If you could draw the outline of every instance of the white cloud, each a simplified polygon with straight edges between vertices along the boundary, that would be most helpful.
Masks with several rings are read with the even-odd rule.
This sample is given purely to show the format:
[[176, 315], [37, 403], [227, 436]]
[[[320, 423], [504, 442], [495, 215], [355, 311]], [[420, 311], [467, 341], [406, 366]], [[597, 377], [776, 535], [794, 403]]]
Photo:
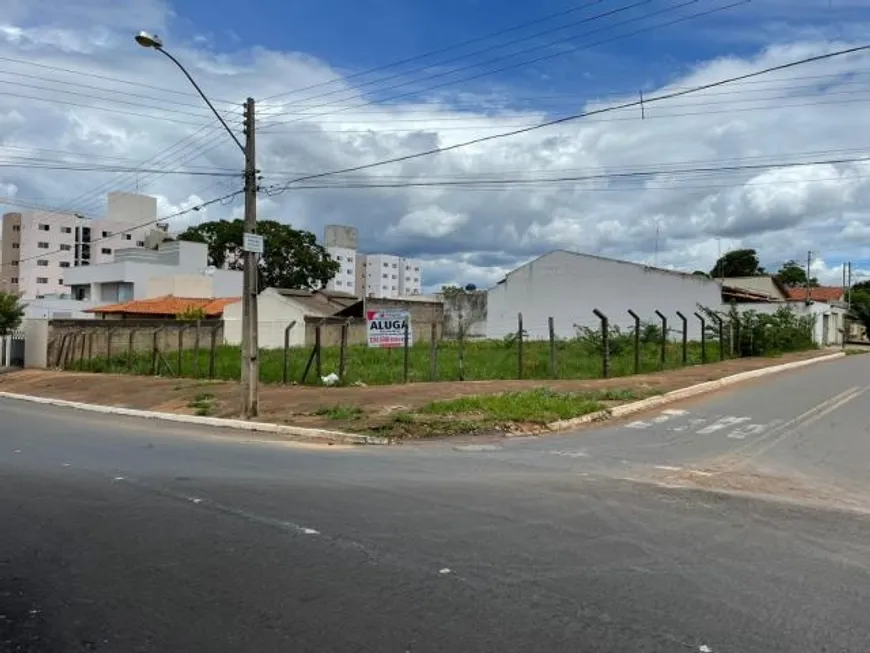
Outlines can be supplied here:
[[[869, 56], [854, 56], [778, 73], [774, 76], [645, 106], [613, 112], [509, 138], [330, 179], [328, 183], [390, 183], [505, 178], [578, 177], [634, 171], [659, 171], [645, 178], [607, 178], [483, 188], [462, 186], [352, 189], [301, 189], [259, 198], [260, 215], [321, 233], [325, 223], [357, 224], [366, 250], [398, 251], [427, 258], [426, 283], [492, 283], [515, 265], [556, 246], [690, 270], [711, 268], [718, 252], [737, 246], [756, 247], [767, 266], [815, 252], [820, 263], [870, 257], [870, 166], [866, 163], [835, 163], [804, 167], [674, 173], [674, 169], [870, 156], [870, 138], [864, 139]], [[544, 111], [500, 111], [505, 94], [440, 94], [437, 101], [360, 106], [367, 98], [326, 63], [304, 53], [272, 51], [256, 46], [215, 55], [202, 32], [175, 33], [171, 5], [155, 0], [145, 2], [98, 0], [66, 4], [50, 0], [12, 1], [0, 31], [0, 56], [84, 72], [84, 76], [7, 60], [0, 76], [0, 94], [0, 144], [23, 149], [0, 149], [0, 156], [62, 157], [53, 150], [81, 152], [75, 160], [103, 165], [145, 163], [146, 172], [122, 175], [0, 167], [0, 186], [14, 186], [23, 198], [41, 198], [42, 204], [101, 214], [106, 190], [139, 190], [157, 195], [161, 212], [173, 213], [241, 186], [240, 180], [159, 174], [174, 168], [241, 168], [241, 154], [167, 59], [135, 46], [130, 33], [140, 26], [159, 32], [238, 131], [239, 107], [245, 96], [261, 97], [318, 85], [259, 105], [258, 164], [267, 185], [307, 173], [355, 166], [469, 140], [542, 120]], [[738, 75], [843, 45], [816, 40], [777, 44], [747, 59], [730, 56], [700, 63], [646, 96]], [[179, 229], [198, 219], [241, 215], [239, 201], [185, 216], [177, 222]], [[613, 87], [626, 97], [588, 102], [589, 110], [635, 99], [635, 91]], [[835, 275], [838, 265], [831, 263], [822, 276]], [[97, 105], [115, 112], [73, 105]]]

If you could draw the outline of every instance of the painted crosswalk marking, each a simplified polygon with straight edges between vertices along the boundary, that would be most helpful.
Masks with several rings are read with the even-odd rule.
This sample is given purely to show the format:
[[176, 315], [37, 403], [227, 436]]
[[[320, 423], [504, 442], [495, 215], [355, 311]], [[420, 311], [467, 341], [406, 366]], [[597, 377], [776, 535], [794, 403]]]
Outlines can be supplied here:
[[700, 435], [712, 434], [718, 431], [723, 430], [750, 421], [752, 417], [738, 416], [725, 416], [696, 432]]
[[638, 420], [625, 424], [624, 428], [640, 430], [663, 426], [669, 432], [684, 432], [691, 431], [698, 435], [722, 434], [731, 439], [741, 440], [758, 436], [783, 422], [779, 419], [768, 422], [760, 423], [754, 422], [750, 416], [728, 415], [716, 415], [708, 418], [692, 416], [689, 411], [678, 409], [670, 409], [662, 411], [656, 416], [643, 420]]

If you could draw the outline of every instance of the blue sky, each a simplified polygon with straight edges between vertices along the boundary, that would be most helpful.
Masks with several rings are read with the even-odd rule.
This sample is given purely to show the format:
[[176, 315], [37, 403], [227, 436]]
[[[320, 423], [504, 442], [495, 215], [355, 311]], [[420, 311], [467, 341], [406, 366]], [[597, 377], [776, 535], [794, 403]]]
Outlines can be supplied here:
[[[0, 117], [0, 145], [15, 148], [2, 154], [61, 156], [107, 165], [120, 160], [158, 170], [185, 167], [237, 169], [239, 151], [218, 131], [199, 133], [198, 124], [214, 129], [214, 120], [183, 78], [163, 57], [134, 46], [130, 35], [139, 28], [158, 32], [211, 96], [229, 113], [249, 94], [258, 99], [339, 78], [338, 82], [260, 105], [264, 112], [302, 112], [307, 97], [337, 90], [321, 115], [275, 125], [263, 112], [257, 152], [267, 182], [284, 182], [297, 171], [318, 172], [365, 164], [539, 122], [542, 118], [580, 112], [599, 99], [635, 99], [640, 90], [653, 94], [668, 86], [707, 83], [868, 40], [870, 8], [867, 0], [756, 0], [674, 26], [655, 25], [732, 4], [727, 0], [632, 0], [507, 2], [495, 0], [323, 0], [316, 2], [260, 0], [250, 5], [228, 0], [6, 0], [0, 27]], [[842, 260], [870, 261], [870, 164], [856, 163], [753, 170], [713, 176], [669, 175], [667, 167], [807, 159], [807, 152], [870, 153], [870, 134], [866, 138], [866, 103], [870, 101], [870, 57], [855, 57], [793, 71], [792, 76], [825, 75], [825, 86], [797, 80], [765, 80], [656, 106], [642, 117], [635, 109], [600, 119], [588, 119], [358, 174], [355, 181], [377, 183], [386, 177], [420, 180], [662, 170], [658, 177], [573, 184], [491, 188], [320, 189], [260, 197], [260, 214], [321, 234], [325, 223], [338, 222], [359, 226], [364, 249], [417, 255], [425, 260], [427, 284], [474, 282], [482, 288], [530, 257], [556, 247], [687, 269], [709, 269], [720, 248], [756, 247], [766, 267], [804, 258], [810, 248], [832, 272]], [[53, 208], [101, 215], [107, 188], [156, 194], [164, 216], [232, 190], [235, 182], [150, 173], [71, 172], [0, 168], [0, 191]], [[367, 76], [359, 72], [532, 21], [534, 26]], [[186, 215], [181, 221], [238, 216], [237, 202]], [[527, 48], [535, 51], [456, 73], [445, 72]], [[470, 58], [468, 53], [528, 37], [526, 41]], [[462, 81], [468, 76], [504, 65], [510, 70]], [[398, 78], [355, 88], [359, 83], [399, 74]], [[104, 89], [90, 108], [93, 84]], [[603, 39], [613, 39], [590, 48], [567, 51]], [[592, 16], [636, 5], [599, 20]], [[21, 95], [31, 96], [24, 112]]]

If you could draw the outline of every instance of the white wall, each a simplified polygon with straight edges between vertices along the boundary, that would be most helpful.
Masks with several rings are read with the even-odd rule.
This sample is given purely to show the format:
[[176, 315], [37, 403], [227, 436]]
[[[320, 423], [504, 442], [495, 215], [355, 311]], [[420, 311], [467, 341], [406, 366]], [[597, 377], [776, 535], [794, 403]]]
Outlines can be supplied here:
[[[797, 301], [785, 303], [755, 303], [737, 304], [737, 310], [742, 313], [752, 311], [761, 314], [772, 315], [785, 306], [792, 309], [798, 317], [815, 316], [813, 339], [818, 346], [833, 346], [842, 345], [843, 339], [842, 331], [848, 311], [845, 307], [818, 302], [812, 303], [808, 305], [803, 302]], [[731, 306], [727, 305], [721, 308], [721, 312], [726, 313], [730, 310]]]
[[[258, 331], [259, 347], [264, 349], [273, 348], [284, 348], [284, 332], [287, 326], [295, 320], [296, 324], [290, 333], [290, 346], [303, 346], [305, 342], [304, 312], [301, 306], [268, 288], [259, 295], [258, 306]], [[223, 314], [224, 324], [224, 342], [229, 345], [240, 345], [242, 340], [242, 302], [240, 301], [226, 307]]]
[[641, 265], [561, 251], [549, 253], [510, 273], [503, 282], [488, 291], [486, 333], [488, 338], [502, 338], [517, 331], [517, 314], [523, 312], [525, 330], [532, 339], [548, 337], [548, 317], [554, 317], [556, 337], [569, 338], [577, 334], [573, 324], [595, 328], [601, 324], [592, 311], [598, 309], [608, 316], [611, 325], [626, 329], [632, 328], [635, 322], [626, 311], [631, 308], [646, 322], [661, 323], [654, 311], [660, 310], [667, 318], [672, 338], [680, 337], [682, 324], [675, 312], [680, 311], [687, 317], [689, 339], [700, 337], [700, 323], [693, 315], [700, 305], [715, 309], [721, 305], [721, 290], [716, 282], [703, 277], [660, 270]]
[[341, 267], [333, 279], [329, 281], [326, 287], [330, 290], [353, 294], [357, 294], [356, 281], [357, 277], [356, 268], [358, 264], [358, 255], [356, 250], [344, 247], [328, 246], [327, 251], [332, 258], [339, 263]]
[[43, 368], [47, 367], [48, 339], [48, 319], [23, 319], [21, 329], [25, 335], [25, 368]]
[[84, 302], [71, 299], [51, 298], [25, 300], [24, 319], [94, 319], [94, 314], [85, 312], [89, 308], [98, 306], [100, 302]]

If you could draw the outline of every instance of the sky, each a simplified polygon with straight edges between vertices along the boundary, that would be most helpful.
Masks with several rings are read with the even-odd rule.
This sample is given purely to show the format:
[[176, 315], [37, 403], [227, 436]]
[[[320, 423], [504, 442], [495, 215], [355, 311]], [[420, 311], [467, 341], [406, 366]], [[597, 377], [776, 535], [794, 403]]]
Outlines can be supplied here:
[[[719, 253], [738, 247], [755, 247], [768, 270], [812, 252], [813, 273], [828, 283], [840, 282], [842, 262], [851, 260], [857, 279], [870, 274], [870, 53], [856, 53], [664, 100], [655, 98], [827, 52], [870, 43], [870, 9], [865, 0], [454, 0], [337, 0], [241, 3], [227, 0], [4, 0], [0, 32], [0, 211], [41, 208], [104, 216], [107, 190], [137, 191], [157, 196], [160, 214], [167, 217], [241, 189], [242, 155], [178, 69], [160, 53], [137, 46], [131, 36], [140, 29], [161, 35], [167, 51], [181, 60], [240, 138], [241, 105], [247, 96], [257, 100], [257, 163], [262, 176], [258, 213], [321, 236], [325, 224], [355, 224], [364, 250], [423, 258], [426, 290], [448, 284], [490, 286], [515, 267], [557, 247], [687, 271], [711, 269]], [[540, 129], [352, 172], [290, 184], [298, 176], [331, 172], [451, 146], [578, 114], [582, 117]], [[203, 220], [242, 217], [239, 197], [170, 219], [175, 230]]]

